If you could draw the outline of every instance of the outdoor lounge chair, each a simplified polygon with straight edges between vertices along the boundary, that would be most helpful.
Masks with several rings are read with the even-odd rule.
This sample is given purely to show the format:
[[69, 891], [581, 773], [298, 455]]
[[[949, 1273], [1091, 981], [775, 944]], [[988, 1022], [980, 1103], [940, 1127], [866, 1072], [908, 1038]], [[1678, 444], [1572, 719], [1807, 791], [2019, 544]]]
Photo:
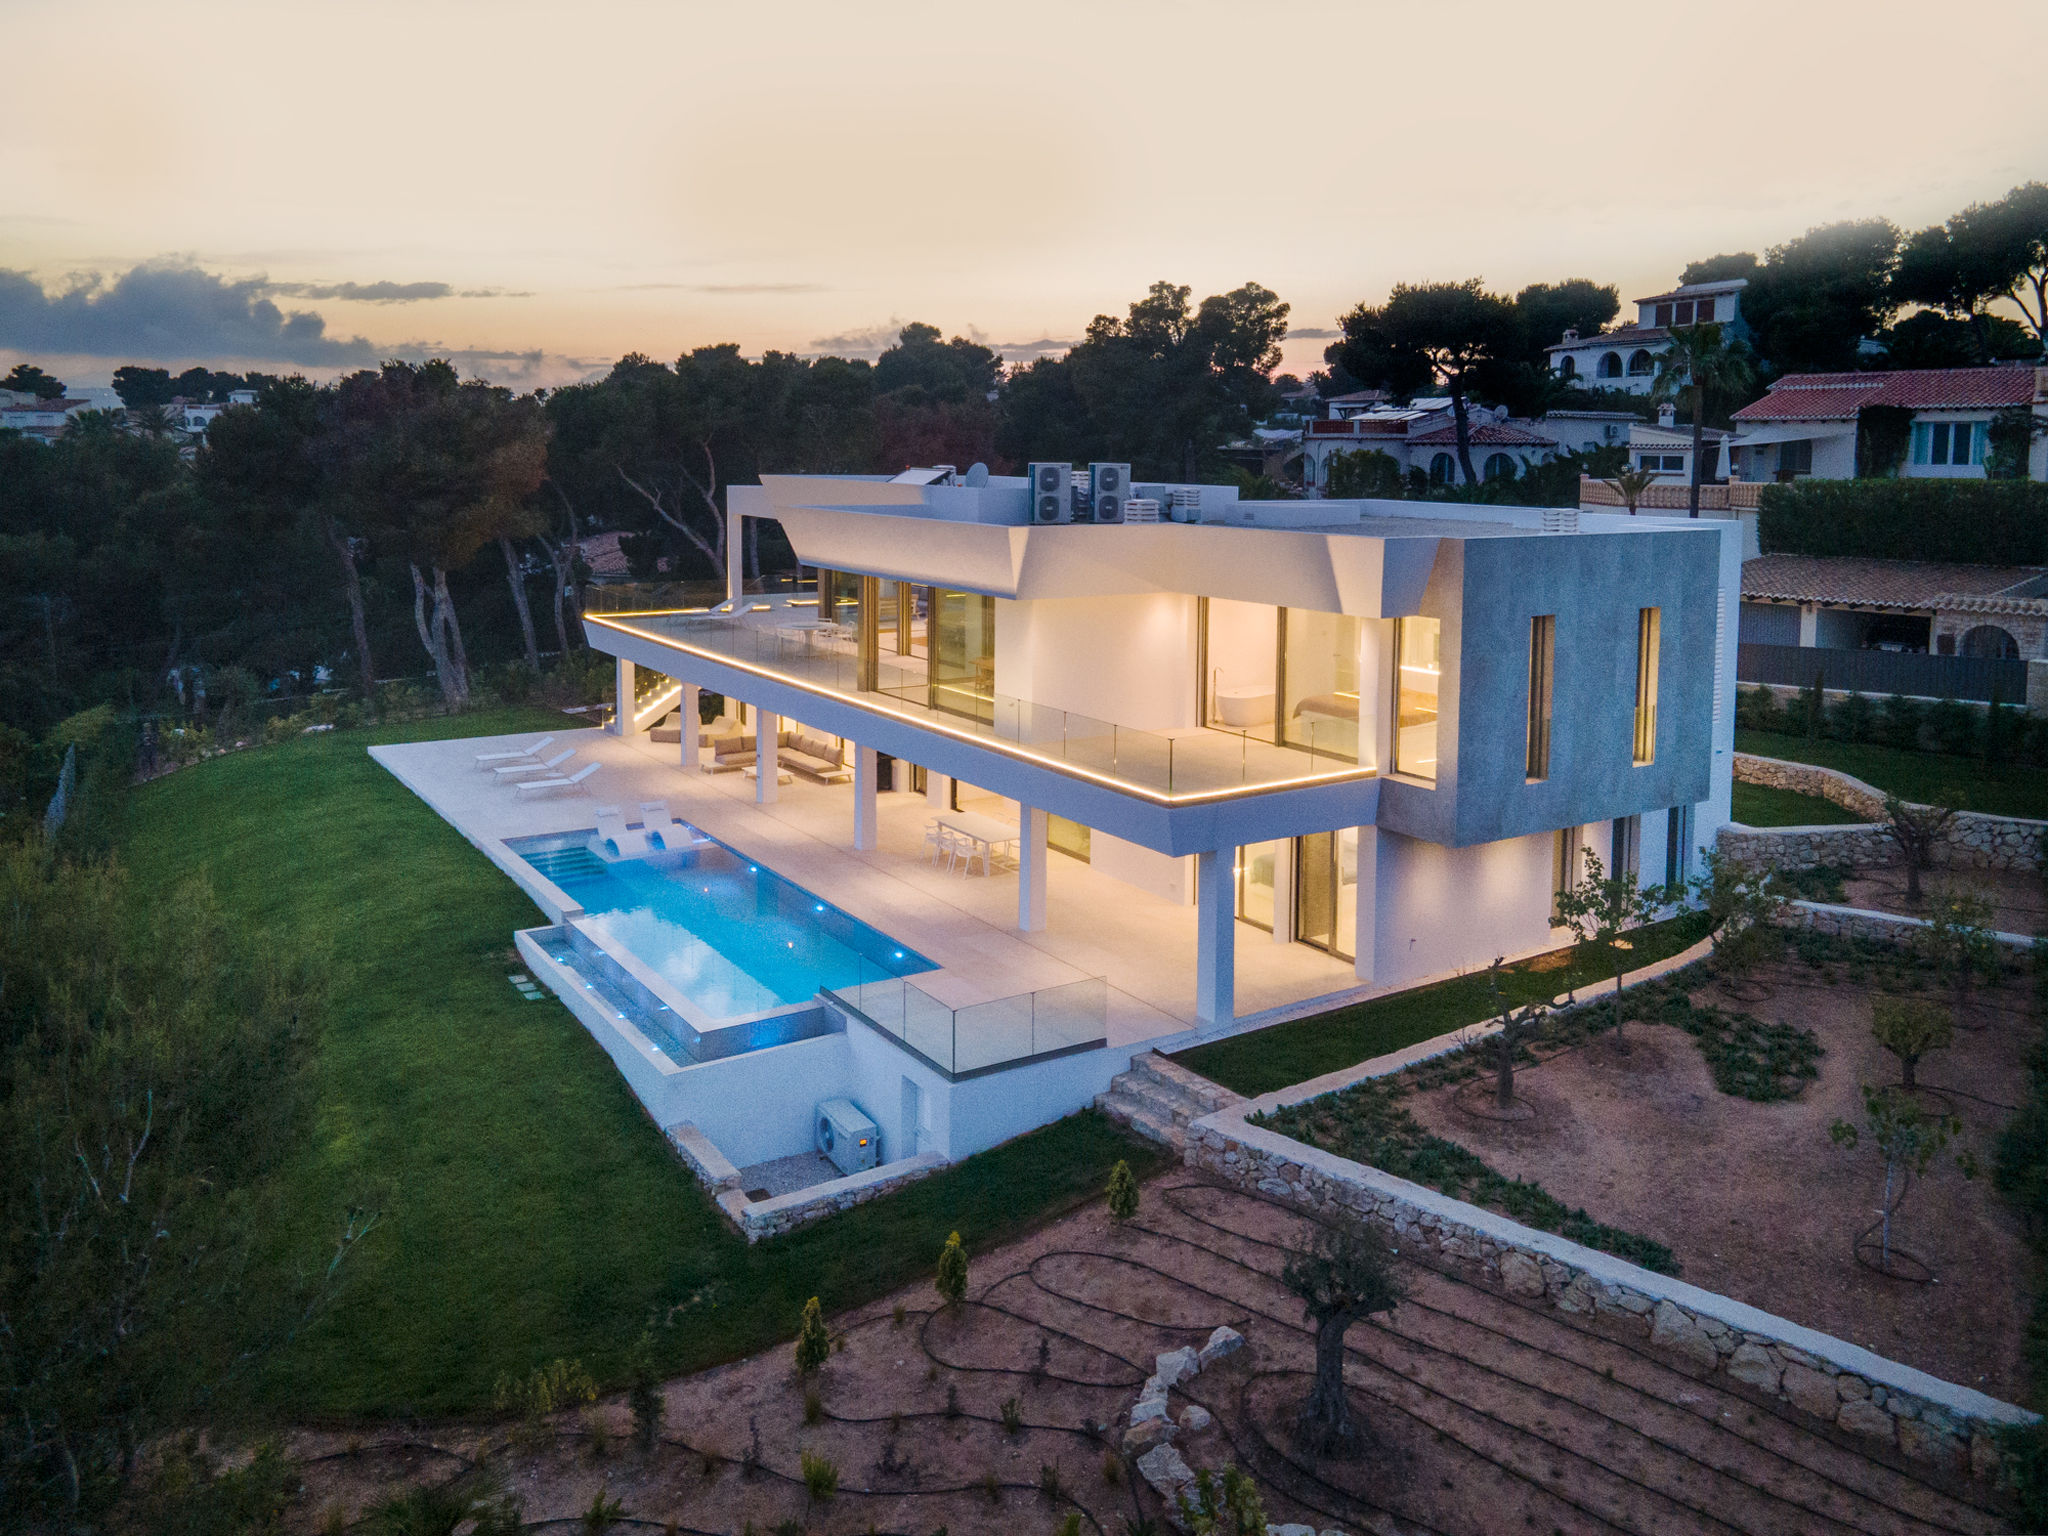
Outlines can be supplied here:
[[628, 828], [620, 806], [602, 806], [597, 813], [597, 827], [593, 839], [599, 855], [622, 859], [639, 857], [653, 850], [647, 830], [633, 831]]
[[476, 754], [475, 763], [479, 769], [495, 767], [502, 764], [512, 764], [538, 761], [540, 753], [555, 742], [556, 737], [550, 734], [524, 749], [494, 751]]
[[577, 748], [571, 747], [544, 761], [534, 760], [499, 766], [492, 769], [497, 782], [506, 782], [532, 775], [554, 775], [562, 764], [575, 754]]
[[665, 851], [671, 851], [695, 845], [698, 840], [693, 829], [673, 817], [665, 800], [641, 802], [639, 808], [642, 824], [642, 834], [653, 848]]
[[571, 790], [581, 791], [584, 781], [602, 765], [594, 762], [586, 765], [574, 774], [565, 777], [553, 776], [541, 779], [518, 782], [515, 786], [520, 795], [538, 795]]

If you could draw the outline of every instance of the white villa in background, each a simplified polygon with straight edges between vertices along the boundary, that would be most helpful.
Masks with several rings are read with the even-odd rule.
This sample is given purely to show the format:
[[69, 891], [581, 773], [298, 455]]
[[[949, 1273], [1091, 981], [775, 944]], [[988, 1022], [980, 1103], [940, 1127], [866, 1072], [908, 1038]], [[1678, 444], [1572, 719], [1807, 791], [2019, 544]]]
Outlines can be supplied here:
[[[1123, 523], [1068, 521], [1079, 499], [1034, 496], [1032, 479], [919, 471], [897, 478], [775, 475], [730, 491], [731, 549], [746, 518], [773, 519], [819, 578], [815, 594], [730, 597], [712, 609], [585, 616], [591, 645], [617, 658], [620, 743], [600, 750], [599, 799], [663, 796], [684, 821], [711, 815], [714, 834], [933, 959], [939, 971], [823, 995], [808, 1037], [750, 1041], [721, 1059], [674, 1064], [523, 934], [521, 951], [599, 1036], [663, 1126], [687, 1121], [741, 1163], [805, 1150], [819, 1101], [852, 1099], [878, 1124], [885, 1160], [928, 1151], [955, 1158], [1087, 1105], [1140, 1049], [1180, 1047], [1264, 1021], [1240, 1018], [1238, 972], [1302, 977], [1293, 1013], [1557, 947], [1556, 893], [1580, 878], [1582, 848], [1651, 885], [1686, 877], [1729, 815], [1741, 535], [1735, 523], [1397, 501], [1242, 502], [1229, 487], [1136, 484]], [[590, 803], [557, 803], [550, 824], [479, 786], [459, 743], [373, 749], [568, 924], [573, 907], [507, 851], [520, 835], [590, 826]], [[1014, 863], [972, 865], [952, 884], [919, 859], [914, 829], [960, 810], [980, 810], [1016, 844]], [[1071, 986], [1009, 996], [988, 976], [1019, 957], [1111, 982], [1084, 1009]], [[1081, 932], [1056, 909], [1061, 889], [1088, 903]], [[945, 913], [931, 927], [886, 886]], [[689, 1000], [655, 990], [664, 1014]]]
[[[1362, 409], [1340, 409], [1334, 401], [1329, 418], [1308, 422], [1302, 444], [1302, 480], [1310, 498], [1326, 495], [1330, 459], [1341, 453], [1375, 450], [1387, 454], [1403, 474], [1413, 470], [1426, 473], [1434, 485], [1456, 485], [1465, 479], [1457, 459], [1455, 421], [1449, 397], [1418, 398], [1405, 405], [1374, 404]], [[1505, 407], [1468, 405], [1468, 438], [1474, 468], [1483, 482], [1521, 473], [1561, 452], [1561, 441], [1540, 422], [1512, 418]], [[1587, 428], [1574, 417], [1578, 437], [1594, 436], [1605, 430], [1604, 425]]]
[[[1742, 480], [1843, 479], [1855, 477], [1859, 414], [1868, 407], [1898, 407], [1913, 413], [1905, 454], [1897, 473], [1910, 478], [1984, 479], [1991, 422], [1998, 410], [2023, 406], [2048, 423], [2048, 369], [2025, 363], [1976, 368], [1789, 375], [1772, 383], [1765, 397], [1735, 411], [1734, 469]], [[2029, 452], [2028, 479], [2048, 479], [2048, 436], [2036, 437]]]
[[[1691, 425], [1678, 420], [1674, 406], [1667, 402], [1659, 407], [1656, 424], [1634, 421], [1629, 430], [1628, 441], [1630, 466], [1687, 485], [1691, 484], [1693, 447]], [[1702, 483], [1719, 481], [1725, 474], [1726, 444], [1735, 434], [1723, 429], [1702, 427], [1703, 458]]]
[[1639, 312], [1636, 323], [1585, 338], [1569, 329], [1559, 343], [1548, 347], [1552, 371], [1559, 377], [1581, 381], [1590, 387], [1619, 389], [1646, 395], [1652, 388], [1660, 356], [1671, 347], [1671, 329], [1710, 321], [1741, 330], [1740, 295], [1748, 280], [1732, 280], [1684, 285], [1667, 292], [1636, 300]]

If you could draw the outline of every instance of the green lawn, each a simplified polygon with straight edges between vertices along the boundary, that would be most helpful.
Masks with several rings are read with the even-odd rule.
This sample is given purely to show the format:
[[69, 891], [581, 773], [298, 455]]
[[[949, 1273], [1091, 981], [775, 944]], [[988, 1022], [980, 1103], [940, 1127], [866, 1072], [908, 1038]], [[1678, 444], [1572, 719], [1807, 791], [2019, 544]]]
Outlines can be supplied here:
[[631, 1342], [653, 1321], [669, 1368], [693, 1368], [749, 1352], [793, 1332], [803, 1300], [816, 1293], [830, 1311], [870, 1299], [930, 1269], [949, 1229], [976, 1251], [1097, 1193], [1118, 1156], [1145, 1174], [1160, 1158], [1091, 1111], [959, 1164], [902, 1192], [753, 1249], [730, 1230], [670, 1152], [602, 1050], [557, 1002], [524, 1002], [507, 981], [512, 931], [540, 920], [516, 887], [365, 754], [371, 743], [566, 727], [562, 716], [527, 710], [317, 737], [223, 757], [142, 787], [130, 808], [123, 854], [145, 899], [192, 872], [206, 873], [229, 913], [283, 940], [308, 937], [330, 949], [337, 978], [320, 1064], [319, 1109], [310, 1147], [260, 1195], [276, 1234], [276, 1263], [292, 1271], [323, 1265], [350, 1203], [382, 1209], [383, 1222], [349, 1259], [339, 1296], [269, 1369], [260, 1393], [283, 1414], [344, 1417], [473, 1411], [487, 1406], [495, 1378], [558, 1357], [580, 1358], [601, 1380], [616, 1380]]
[[1894, 748], [1744, 729], [1736, 731], [1736, 750], [1746, 753], [1820, 765], [1846, 772], [1880, 789], [1919, 803], [1935, 803], [1987, 813], [2032, 818], [2048, 818], [2048, 773], [2033, 765], [1903, 751]]
[[[1317, 1077], [1496, 1016], [1486, 973], [1477, 972], [1193, 1048], [1174, 1057], [1177, 1062], [1241, 1094], [1255, 1096]], [[1511, 1006], [1612, 981], [1606, 951], [1578, 946], [1510, 966], [1501, 993]], [[1633, 969], [1681, 951], [1705, 936], [1708, 922], [1702, 913], [1686, 913], [1636, 932], [1629, 963]]]
[[1771, 827], [1843, 824], [1860, 821], [1856, 815], [1826, 799], [1780, 788], [1737, 781], [1733, 786], [1733, 818], [1749, 827]]

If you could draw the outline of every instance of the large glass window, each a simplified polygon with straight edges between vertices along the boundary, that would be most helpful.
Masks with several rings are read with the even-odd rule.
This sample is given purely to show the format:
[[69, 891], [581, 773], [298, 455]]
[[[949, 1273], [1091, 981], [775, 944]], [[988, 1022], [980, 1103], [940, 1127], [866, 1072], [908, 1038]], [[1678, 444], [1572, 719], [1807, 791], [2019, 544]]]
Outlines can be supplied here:
[[1302, 609], [1281, 609], [1280, 614], [1280, 741], [1309, 749], [1319, 756], [1333, 755], [1355, 762], [1359, 757], [1360, 684], [1359, 665], [1361, 621], [1357, 617]]
[[1531, 619], [1528, 689], [1528, 709], [1526, 777], [1531, 782], [1546, 780], [1549, 774], [1554, 668], [1554, 615], [1538, 615]]
[[1396, 715], [1394, 771], [1435, 782], [1437, 776], [1437, 730], [1441, 669], [1441, 624], [1436, 618], [1412, 616], [1396, 620], [1395, 669]]
[[1919, 465], [1958, 466], [1984, 463], [1984, 443], [1988, 435], [1981, 422], [1918, 422], [1913, 427], [1913, 462]]
[[929, 626], [931, 635], [929, 693], [931, 708], [984, 720], [992, 716], [994, 682], [995, 604], [993, 597], [934, 588]]
[[1239, 847], [1237, 858], [1237, 918], [1269, 932], [1273, 929], [1276, 913], [1276, 882], [1281, 842], [1271, 841]]
[[1634, 746], [1633, 761], [1637, 766], [1654, 763], [1657, 731], [1658, 674], [1660, 643], [1660, 609], [1652, 607], [1639, 610], [1638, 660], [1634, 722]]
[[1357, 828], [1348, 828], [1300, 837], [1296, 844], [1295, 895], [1295, 938], [1345, 960], [1354, 959], [1357, 912]]

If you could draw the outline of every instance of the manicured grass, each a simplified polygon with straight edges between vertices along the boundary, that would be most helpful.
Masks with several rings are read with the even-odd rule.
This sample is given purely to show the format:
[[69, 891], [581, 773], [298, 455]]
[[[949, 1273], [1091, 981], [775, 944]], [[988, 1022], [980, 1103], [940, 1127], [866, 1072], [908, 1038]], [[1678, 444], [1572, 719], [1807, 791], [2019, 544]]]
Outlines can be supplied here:
[[1737, 751], [1834, 768], [1910, 801], [2015, 817], [2048, 818], [2048, 772], [2029, 764], [1903, 751], [1889, 747], [1751, 730], [1737, 730]]
[[1807, 826], [1855, 823], [1861, 818], [1827, 799], [1780, 788], [1737, 781], [1733, 786], [1733, 816], [1736, 821], [1751, 827]]
[[286, 1415], [340, 1417], [487, 1411], [495, 1379], [559, 1357], [578, 1358], [602, 1381], [616, 1382], [632, 1342], [652, 1324], [665, 1366], [684, 1370], [750, 1352], [793, 1332], [804, 1299], [817, 1294], [831, 1311], [872, 1298], [929, 1270], [950, 1229], [978, 1251], [1099, 1192], [1119, 1156], [1144, 1175], [1161, 1157], [1091, 1111], [956, 1165], [908, 1189], [753, 1249], [731, 1231], [672, 1155], [603, 1051], [558, 1002], [525, 1002], [509, 983], [512, 931], [540, 921], [524, 895], [365, 753], [371, 743], [568, 727], [563, 717], [530, 709], [311, 738], [220, 758], [142, 787], [130, 808], [123, 852], [145, 899], [190, 874], [205, 873], [228, 913], [285, 942], [312, 941], [332, 954], [336, 979], [320, 1062], [317, 1122], [308, 1148], [260, 1193], [281, 1272], [320, 1268], [352, 1203], [383, 1211], [383, 1221], [349, 1258], [334, 1302], [276, 1358], [258, 1388], [265, 1404]]
[[[1476, 972], [1194, 1048], [1174, 1056], [1179, 1063], [1241, 1094], [1255, 1096], [1313, 1078], [1496, 1016], [1487, 974]], [[1603, 948], [1576, 946], [1509, 966], [1500, 992], [1510, 1006], [1611, 982], [1610, 958]], [[1685, 913], [1632, 934], [1631, 970], [1680, 952], [1706, 935], [1708, 921], [1702, 913]]]

